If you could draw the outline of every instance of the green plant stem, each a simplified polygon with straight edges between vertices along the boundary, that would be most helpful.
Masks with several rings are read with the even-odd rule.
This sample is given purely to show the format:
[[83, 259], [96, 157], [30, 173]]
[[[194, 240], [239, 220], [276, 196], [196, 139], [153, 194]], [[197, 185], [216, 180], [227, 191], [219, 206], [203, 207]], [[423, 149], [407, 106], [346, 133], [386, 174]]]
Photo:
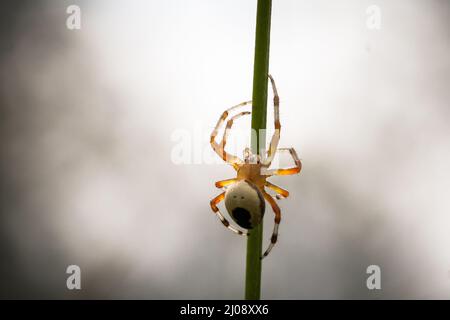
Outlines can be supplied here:
[[[258, 0], [257, 11], [255, 45], [254, 68], [252, 103], [252, 137], [251, 145], [253, 153], [260, 153], [261, 149], [265, 149], [265, 137], [267, 106], [267, 95], [269, 60], [270, 37], [271, 14], [272, 0]], [[247, 243], [246, 271], [245, 294], [245, 299], [250, 300], [259, 300], [261, 292], [261, 265], [263, 222], [257, 227], [252, 229], [248, 238]]]

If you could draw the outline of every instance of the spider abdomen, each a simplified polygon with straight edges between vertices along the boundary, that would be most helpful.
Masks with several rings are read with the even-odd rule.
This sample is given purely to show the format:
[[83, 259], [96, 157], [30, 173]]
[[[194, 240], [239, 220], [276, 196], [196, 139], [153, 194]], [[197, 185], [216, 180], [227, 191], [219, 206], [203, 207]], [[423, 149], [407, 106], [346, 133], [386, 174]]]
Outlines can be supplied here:
[[252, 229], [260, 223], [263, 217], [265, 209], [265, 204], [264, 197], [255, 184], [247, 180], [241, 180], [233, 185], [226, 191], [225, 198], [225, 206], [232, 219], [241, 227], [247, 229]]

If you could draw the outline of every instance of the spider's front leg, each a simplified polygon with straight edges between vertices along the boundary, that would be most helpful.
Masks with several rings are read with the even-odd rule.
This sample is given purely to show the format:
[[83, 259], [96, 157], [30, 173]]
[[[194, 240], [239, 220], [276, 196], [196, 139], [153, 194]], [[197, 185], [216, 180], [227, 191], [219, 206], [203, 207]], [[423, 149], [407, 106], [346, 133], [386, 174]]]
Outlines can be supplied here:
[[248, 235], [248, 233], [246, 232], [241, 231], [230, 225], [229, 221], [222, 214], [217, 206], [217, 204], [224, 200], [225, 196], [225, 192], [223, 192], [213, 199], [211, 200], [210, 204], [213, 211], [219, 218], [224, 226], [236, 233], [240, 235]]
[[[214, 151], [225, 161], [229, 163], [237, 170], [239, 166], [242, 162], [236, 155], [228, 154], [224, 149], [224, 145], [222, 141], [219, 145], [215, 140], [219, 130], [224, 123], [230, 112], [234, 109], [245, 106], [251, 103], [251, 101], [246, 101], [232, 107], [223, 112], [210, 136], [210, 143]], [[226, 138], [226, 129], [224, 135]]]
[[222, 147], [222, 149], [225, 153], [225, 148], [227, 141], [229, 133], [229, 132], [231, 129], [235, 120], [245, 115], [249, 115], [252, 113], [248, 111], [244, 111], [235, 115], [230, 119], [227, 122], [224, 132], [221, 145]]
[[274, 95], [273, 99], [274, 109], [274, 124], [275, 130], [271, 139], [271, 140], [267, 154], [267, 158], [265, 162], [265, 167], [269, 167], [275, 155], [278, 145], [280, 139], [280, 135], [281, 127], [279, 116], [279, 97], [275, 83], [275, 82], [271, 75], [269, 75], [269, 78], [271, 82], [273, 90], [273, 95]]
[[280, 169], [269, 170], [269, 174], [272, 175], [291, 175], [296, 174], [300, 172], [302, 168], [302, 165], [300, 160], [294, 148], [280, 148], [282, 149], [278, 149], [278, 151], [288, 151], [292, 157], [295, 163], [295, 166], [290, 168]]

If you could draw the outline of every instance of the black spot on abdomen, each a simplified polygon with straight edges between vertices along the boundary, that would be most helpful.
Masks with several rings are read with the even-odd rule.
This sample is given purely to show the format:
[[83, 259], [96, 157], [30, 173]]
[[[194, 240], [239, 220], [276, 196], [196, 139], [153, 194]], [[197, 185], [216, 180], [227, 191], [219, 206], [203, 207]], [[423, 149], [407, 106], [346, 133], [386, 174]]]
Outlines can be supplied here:
[[235, 208], [232, 212], [232, 215], [237, 224], [242, 227], [247, 229], [251, 229], [252, 228], [251, 221], [251, 216], [249, 212], [246, 209], [238, 207], [239, 208]]

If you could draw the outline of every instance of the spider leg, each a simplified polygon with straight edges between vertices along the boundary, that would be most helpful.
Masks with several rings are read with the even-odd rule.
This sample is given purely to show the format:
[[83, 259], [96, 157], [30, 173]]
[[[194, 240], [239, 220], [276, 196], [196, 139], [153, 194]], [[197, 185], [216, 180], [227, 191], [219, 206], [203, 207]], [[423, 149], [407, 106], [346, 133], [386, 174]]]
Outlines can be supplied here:
[[230, 185], [235, 183], [238, 180], [235, 178], [231, 179], [230, 179], [219, 181], [216, 182], [215, 185], [217, 188], [222, 188]]
[[210, 204], [212, 209], [215, 214], [217, 214], [223, 225], [234, 232], [240, 235], [248, 235], [248, 233], [246, 232], [241, 231], [230, 225], [229, 221], [224, 217], [217, 206], [218, 203], [224, 200], [225, 196], [225, 192], [223, 192], [213, 199], [211, 200]]
[[293, 159], [295, 163], [295, 166], [290, 168], [280, 169], [269, 170], [269, 174], [272, 175], [291, 175], [296, 174], [300, 172], [302, 168], [302, 165], [300, 160], [294, 148], [282, 148], [277, 150], [282, 151], [289, 151], [289, 152]]
[[251, 114], [252, 113], [248, 111], [244, 111], [235, 115], [230, 119], [227, 122], [224, 132], [221, 145], [222, 147], [222, 151], [223, 149], [225, 153], [225, 148], [228, 136], [231, 129], [234, 121], [238, 118], [242, 117], [242, 116]]
[[220, 128], [224, 123], [230, 112], [231, 111], [237, 108], [242, 107], [251, 103], [251, 101], [246, 101], [241, 103], [230, 108], [223, 112], [210, 136], [210, 143], [214, 151], [225, 161], [229, 163], [236, 169], [243, 162], [237, 156], [226, 153], [221, 143], [220, 146], [215, 140], [216, 137]]
[[270, 196], [267, 192], [263, 191], [264, 198], [268, 201], [271, 206], [273, 210], [275, 215], [273, 233], [272, 231], [271, 241], [268, 247], [261, 258], [262, 259], [268, 255], [274, 246], [277, 241], [278, 235], [278, 229], [281, 219], [281, 211], [272, 196]]
[[268, 75], [272, 85], [274, 97], [273, 99], [274, 109], [274, 122], [275, 130], [271, 140], [267, 154], [267, 157], [264, 164], [266, 167], [270, 166], [271, 162], [272, 162], [276, 152], [280, 138], [280, 134], [281, 126], [279, 118], [279, 98], [275, 82], [271, 75]]
[[289, 192], [287, 190], [283, 189], [280, 187], [276, 185], [269, 182], [270, 181], [265, 181], [265, 186], [269, 188], [277, 193], [276, 198], [279, 200], [283, 198], [287, 198], [289, 196]]

